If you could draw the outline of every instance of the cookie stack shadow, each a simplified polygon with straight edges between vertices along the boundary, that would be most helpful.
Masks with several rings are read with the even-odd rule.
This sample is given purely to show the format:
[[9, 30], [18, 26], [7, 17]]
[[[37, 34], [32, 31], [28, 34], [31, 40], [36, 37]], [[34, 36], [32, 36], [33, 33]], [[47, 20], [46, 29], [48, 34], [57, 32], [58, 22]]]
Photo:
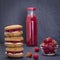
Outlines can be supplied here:
[[21, 25], [9, 25], [11, 26], [6, 26], [4, 29], [5, 41], [6, 50], [5, 53], [7, 57], [16, 58], [20, 58], [24, 56], [23, 50], [24, 52], [23, 44], [24, 46], [23, 41], [24, 43], [24, 38], [22, 37], [23, 31], [22, 30], [23, 26]]

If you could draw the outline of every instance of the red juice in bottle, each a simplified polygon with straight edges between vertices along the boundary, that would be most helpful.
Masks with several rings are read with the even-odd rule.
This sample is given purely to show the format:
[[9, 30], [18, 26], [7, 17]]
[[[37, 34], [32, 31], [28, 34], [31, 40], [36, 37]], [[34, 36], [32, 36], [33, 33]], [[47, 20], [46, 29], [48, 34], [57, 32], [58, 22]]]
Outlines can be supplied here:
[[35, 16], [34, 12], [36, 9], [37, 8], [30, 7], [28, 9], [27, 7], [28, 13], [26, 21], [26, 42], [27, 46], [37, 46], [37, 26], [36, 15]]

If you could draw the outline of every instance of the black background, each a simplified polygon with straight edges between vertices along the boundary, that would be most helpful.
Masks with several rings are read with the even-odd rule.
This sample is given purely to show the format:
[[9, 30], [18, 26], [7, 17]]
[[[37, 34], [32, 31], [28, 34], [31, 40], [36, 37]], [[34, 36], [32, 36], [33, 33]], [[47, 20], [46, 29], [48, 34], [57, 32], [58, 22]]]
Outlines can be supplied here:
[[26, 8], [29, 7], [36, 7], [37, 8], [36, 13], [37, 18], [38, 30], [38, 41], [39, 43], [45, 38], [49, 36], [55, 39], [60, 43], [60, 0], [0, 0], [0, 43], [4, 43], [4, 27], [8, 25], [15, 24], [22, 24], [23, 25], [23, 29], [24, 33], [23, 35], [25, 39], [23, 40], [26, 41], [25, 34], [25, 24], [27, 13]]

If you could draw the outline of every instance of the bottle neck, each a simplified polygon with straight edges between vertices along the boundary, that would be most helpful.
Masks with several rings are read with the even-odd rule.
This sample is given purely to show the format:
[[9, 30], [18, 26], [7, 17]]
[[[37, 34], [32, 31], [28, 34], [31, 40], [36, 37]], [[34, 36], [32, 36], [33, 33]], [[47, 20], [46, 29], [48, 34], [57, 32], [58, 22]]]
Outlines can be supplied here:
[[34, 11], [32, 10], [30, 11], [28, 11], [28, 15], [33, 16], [34, 15]]

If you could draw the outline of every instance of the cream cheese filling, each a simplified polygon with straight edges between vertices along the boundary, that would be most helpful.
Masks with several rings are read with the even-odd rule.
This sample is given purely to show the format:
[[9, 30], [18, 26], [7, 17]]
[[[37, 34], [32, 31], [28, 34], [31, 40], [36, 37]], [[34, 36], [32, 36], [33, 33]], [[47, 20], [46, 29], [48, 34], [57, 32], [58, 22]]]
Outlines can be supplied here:
[[[22, 52], [20, 53], [16, 53], [13, 55], [24, 54]], [[5, 52], [5, 54], [12, 54], [14, 53], [9, 53]]]
[[23, 44], [21, 43], [15, 43], [9, 42], [5, 42], [5, 44]]

